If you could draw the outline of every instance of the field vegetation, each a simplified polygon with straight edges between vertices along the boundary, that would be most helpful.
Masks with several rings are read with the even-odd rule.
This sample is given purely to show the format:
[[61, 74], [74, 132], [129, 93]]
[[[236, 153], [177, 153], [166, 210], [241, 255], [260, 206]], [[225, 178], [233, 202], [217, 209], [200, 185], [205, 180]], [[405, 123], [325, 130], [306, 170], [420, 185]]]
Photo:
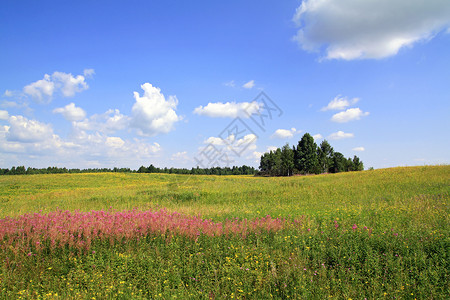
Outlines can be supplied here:
[[307, 176], [276, 177], [189, 175], [132, 173], [61, 174], [0, 176], [0, 299], [146, 299], [150, 298], [173, 299], [323, 299], [327, 298], [348, 299], [446, 299], [449, 294], [449, 271], [450, 227], [449, 222], [450, 166], [422, 166]]

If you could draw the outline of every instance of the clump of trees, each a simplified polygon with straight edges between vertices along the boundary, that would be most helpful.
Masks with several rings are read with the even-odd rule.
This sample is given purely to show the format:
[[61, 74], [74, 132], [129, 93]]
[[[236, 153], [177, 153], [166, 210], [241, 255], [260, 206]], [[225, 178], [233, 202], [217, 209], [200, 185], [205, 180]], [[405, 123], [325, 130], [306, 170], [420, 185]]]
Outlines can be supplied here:
[[293, 146], [292, 148], [287, 144], [281, 148], [277, 148], [275, 151], [271, 151], [262, 155], [259, 168], [260, 170], [259, 175], [270, 176], [290, 176], [296, 174], [310, 174], [333, 173], [352, 171], [361, 171], [364, 169], [363, 162], [355, 155], [353, 159], [349, 158], [346, 159], [342, 153], [334, 151], [330, 144], [324, 139], [319, 146], [314, 142], [314, 138], [309, 133], [305, 133], [302, 138], [298, 143], [297, 147]]
[[42, 168], [30, 168], [32, 167], [25, 168], [25, 166], [12, 167], [11, 169], [5, 168], [0, 168], [0, 175], [22, 175], [45, 174], [81, 173], [102, 173], [109, 172], [132, 173], [156, 173], [179, 174], [208, 175], [254, 175], [257, 171], [254, 167], [250, 167], [245, 165], [241, 166], [226, 167], [196, 168], [189, 169], [183, 168], [159, 168], [152, 165], [148, 167], [141, 166], [138, 170], [133, 170], [129, 168], [118, 168], [116, 167], [112, 169], [108, 168], [71, 169], [54, 167]]

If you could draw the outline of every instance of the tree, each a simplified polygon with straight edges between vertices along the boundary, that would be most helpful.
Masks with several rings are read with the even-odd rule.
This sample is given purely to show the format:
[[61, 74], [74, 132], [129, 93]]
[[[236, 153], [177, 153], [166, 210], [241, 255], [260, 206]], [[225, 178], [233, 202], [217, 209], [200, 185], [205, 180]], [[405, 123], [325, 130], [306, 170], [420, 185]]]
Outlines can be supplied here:
[[307, 174], [316, 173], [318, 163], [317, 152], [317, 146], [313, 137], [309, 133], [305, 133], [302, 138], [299, 142], [296, 151], [296, 155], [295, 166], [299, 172]]
[[259, 170], [260, 168], [261, 173], [265, 174], [269, 174], [270, 172], [269, 153], [265, 153], [261, 156]]
[[334, 152], [333, 156], [332, 157], [332, 164], [330, 169], [331, 173], [337, 173], [345, 171], [345, 168], [346, 160], [343, 154], [339, 152]]
[[318, 148], [318, 165], [319, 171], [320, 173], [324, 173], [329, 172], [329, 170], [332, 164], [332, 158], [334, 151], [330, 144], [325, 140], [324, 139]]
[[137, 173], [147, 173], [148, 171], [146, 167], [142, 166], [138, 169]]
[[282, 149], [281, 152], [281, 166], [280, 171], [281, 171], [279, 175], [285, 176], [289, 176], [293, 174], [294, 164], [294, 152], [287, 143]]
[[324, 139], [318, 148], [313, 138], [309, 133], [305, 133], [302, 138], [298, 143], [297, 147], [290, 148], [288, 144], [282, 147], [268, 153], [264, 153], [261, 157], [259, 169], [260, 169], [260, 174], [274, 176], [289, 176], [298, 172], [303, 174], [307, 174], [328, 172], [335, 173], [349, 171], [360, 171], [364, 169], [362, 161], [356, 156], [346, 159], [342, 153], [334, 151], [333, 147]]
[[360, 171], [364, 170], [363, 162], [361, 161], [360, 160], [358, 156], [357, 158], [356, 154], [353, 159], [353, 171]]
[[353, 162], [351, 158], [347, 158], [347, 160], [345, 162], [345, 170], [346, 172], [353, 171]]

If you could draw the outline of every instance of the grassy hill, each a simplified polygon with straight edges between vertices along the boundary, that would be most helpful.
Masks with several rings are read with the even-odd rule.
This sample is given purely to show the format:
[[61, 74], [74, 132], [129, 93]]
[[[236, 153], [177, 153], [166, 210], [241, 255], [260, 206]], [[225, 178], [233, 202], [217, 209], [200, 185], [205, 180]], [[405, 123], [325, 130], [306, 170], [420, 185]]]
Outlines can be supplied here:
[[[448, 295], [449, 285], [448, 256], [450, 230], [449, 221], [450, 166], [422, 166], [311, 176], [268, 178], [245, 176], [202, 176], [155, 174], [127, 174], [119, 173], [0, 176], [0, 216], [3, 226], [13, 228], [3, 235], [4, 245], [1, 253], [0, 298], [20, 297], [79, 298], [104, 297], [143, 298], [246, 298], [322, 298], [332, 296], [340, 298], [372, 298], [387, 297], [439, 299]], [[26, 238], [12, 220], [23, 220], [23, 214], [40, 212], [39, 217], [58, 210], [76, 212], [103, 211], [116, 221], [119, 210], [134, 216], [140, 211], [166, 209], [167, 219], [175, 212], [190, 222], [209, 219], [217, 226], [248, 226], [252, 222], [266, 222], [267, 229], [253, 232], [249, 226], [246, 234], [224, 234], [208, 235], [205, 220], [195, 240], [179, 229], [165, 232], [160, 231], [129, 238], [93, 239], [89, 250], [67, 245], [58, 240], [55, 245], [42, 233], [42, 247], [34, 245], [36, 237], [26, 244], [13, 241], [19, 236]], [[86, 232], [77, 239], [83, 242]], [[275, 230], [275, 224], [285, 224]]]

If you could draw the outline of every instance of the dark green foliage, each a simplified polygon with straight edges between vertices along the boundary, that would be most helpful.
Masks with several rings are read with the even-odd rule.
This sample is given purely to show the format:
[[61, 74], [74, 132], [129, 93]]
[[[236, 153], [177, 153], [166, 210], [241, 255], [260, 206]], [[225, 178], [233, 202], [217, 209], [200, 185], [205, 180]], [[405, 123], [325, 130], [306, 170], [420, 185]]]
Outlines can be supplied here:
[[345, 171], [347, 171], [346, 168], [346, 160], [343, 154], [339, 152], [335, 152], [332, 158], [332, 164], [330, 170], [331, 173], [337, 173]]
[[297, 154], [296, 159], [294, 162], [296, 168], [300, 173], [305, 174], [309, 174], [316, 173], [318, 163], [317, 150], [317, 145], [314, 141], [314, 139], [309, 133], [305, 133], [302, 138], [299, 142], [297, 148]]
[[329, 172], [329, 170], [332, 164], [332, 159], [334, 152], [334, 150], [328, 142], [329, 141], [323, 140], [319, 147], [317, 148], [318, 162], [318, 169], [319, 173], [324, 173]]
[[254, 167], [244, 165], [239, 167], [238, 166], [228, 167], [194, 168], [190, 169], [182, 168], [160, 168], [156, 167], [151, 164], [148, 168], [143, 166], [142, 166], [136, 171], [129, 168], [118, 168], [116, 167], [112, 169], [107, 168], [83, 169], [69, 169], [65, 168], [51, 167], [40, 169], [28, 167], [26, 170], [24, 166], [14, 167], [10, 169], [4, 169], [0, 168], [0, 175], [23, 175], [46, 174], [80, 173], [104, 173], [108, 172], [132, 173], [158, 173], [177, 174], [200, 175], [253, 175], [257, 172]]
[[293, 174], [294, 166], [294, 153], [293, 149], [290, 148], [288, 144], [287, 144], [282, 148], [281, 153], [281, 167], [280, 174], [284, 175], [285, 176], [289, 176]]
[[264, 153], [261, 157], [259, 169], [260, 169], [259, 175], [278, 176], [290, 176], [296, 174], [308, 174], [333, 173], [352, 171], [361, 171], [365, 169], [361, 160], [356, 156], [352, 159], [350, 158], [346, 159], [342, 153], [334, 151], [333, 147], [325, 140], [318, 147], [313, 138], [309, 133], [305, 133], [302, 138], [298, 143], [297, 147], [293, 146], [292, 150], [287, 143], [282, 149], [277, 148], [277, 150]]

